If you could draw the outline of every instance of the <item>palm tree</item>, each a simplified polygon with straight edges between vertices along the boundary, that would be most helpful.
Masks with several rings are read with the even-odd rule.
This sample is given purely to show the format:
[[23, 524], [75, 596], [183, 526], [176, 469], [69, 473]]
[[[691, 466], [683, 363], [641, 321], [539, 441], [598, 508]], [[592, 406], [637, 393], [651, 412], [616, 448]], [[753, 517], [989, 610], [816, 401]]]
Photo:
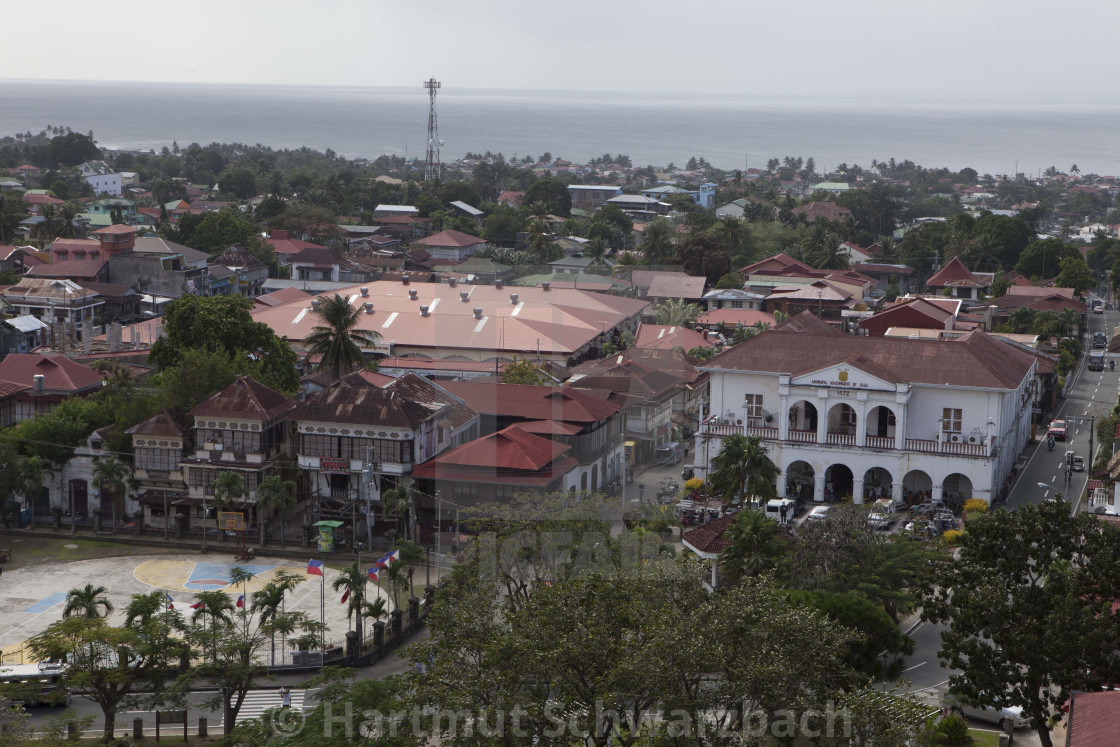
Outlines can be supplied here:
[[362, 350], [363, 346], [371, 346], [380, 336], [375, 331], [359, 329], [360, 308], [351, 306], [347, 299], [336, 294], [330, 298], [322, 299], [316, 312], [324, 324], [315, 327], [306, 340], [310, 355], [322, 355], [318, 370], [328, 369], [337, 380], [342, 371], [364, 366], [365, 360]]
[[398, 537], [410, 537], [409, 524], [408, 517], [413, 508], [415, 499], [418, 495], [417, 491], [410, 485], [404, 484], [398, 484], [397, 486], [384, 492], [382, 496], [382, 504], [384, 513], [393, 515], [398, 525]]
[[83, 588], [70, 590], [67, 595], [66, 602], [63, 612], [63, 617], [68, 618], [75, 615], [91, 619], [104, 617], [108, 617], [114, 610], [113, 604], [103, 595], [107, 593], [107, 588], [103, 586], [95, 586], [87, 584]]
[[132, 472], [129, 466], [115, 456], [111, 456], [95, 462], [93, 468], [93, 479], [102, 495], [109, 494], [112, 499], [112, 504], [115, 516], [124, 516], [124, 499], [127, 494], [127, 481]]
[[545, 264], [552, 259], [552, 250], [555, 245], [553, 237], [546, 224], [543, 220], [537, 218], [530, 221], [527, 227], [527, 244], [530, 251], [536, 256], [539, 263]]
[[132, 627], [138, 622], [138, 627], [143, 628], [155, 617], [167, 611], [166, 593], [162, 590], [157, 590], [147, 594], [133, 594], [130, 602], [125, 609], [125, 627]]
[[642, 262], [641, 256], [634, 252], [630, 251], [624, 251], [617, 254], [615, 258], [615, 266], [612, 270], [612, 275], [621, 276], [626, 274], [641, 266]]
[[[241, 500], [245, 493], [245, 480], [238, 472], [227, 471], [219, 474], [212, 484], [215, 508], [219, 510], [230, 507], [236, 502]], [[204, 526], [202, 549], [206, 552], [208, 528]]]
[[0, 190], [0, 244], [10, 244], [15, 242], [20, 224], [30, 214], [21, 195], [12, 190]]
[[362, 606], [365, 600], [365, 587], [369, 577], [366, 571], [355, 562], [341, 571], [339, 575], [332, 583], [332, 587], [336, 592], [344, 590], [349, 594], [347, 607], [348, 625], [353, 619], [355, 623], [351, 629], [357, 631], [359, 636], [359, 646], [362, 636], [361, 624]]
[[282, 632], [286, 635], [294, 630], [294, 622], [281, 617], [278, 613], [284, 602], [286, 593], [291, 590], [303, 580], [299, 577], [280, 571], [275, 577], [252, 595], [250, 610], [259, 614], [259, 621], [262, 626], [272, 621], [270, 628], [272, 662], [275, 666], [275, 632]]
[[425, 557], [425, 552], [423, 548], [415, 542], [408, 540], [403, 540], [397, 543], [396, 549], [399, 551], [399, 557], [397, 563], [402, 564], [405, 568], [405, 576], [409, 584], [409, 595], [413, 596], [413, 578], [415, 566], [421, 563]]
[[59, 223], [59, 219], [58, 212], [54, 205], [48, 204], [40, 205], [39, 214], [43, 221], [39, 224], [38, 231], [41, 246], [44, 246], [54, 240], [57, 234], [56, 229]]
[[777, 523], [758, 510], [746, 510], [739, 513], [734, 522], [728, 527], [726, 535], [730, 543], [722, 552], [718, 560], [721, 570], [729, 582], [734, 583], [746, 577], [756, 576], [771, 566], [774, 558], [781, 554], [783, 547], [777, 536], [778, 530]]
[[603, 241], [601, 237], [596, 237], [589, 242], [584, 248], [583, 252], [591, 261], [588, 267], [601, 266], [606, 266], [606, 258], [607, 244]]
[[19, 463], [19, 470], [17, 480], [17, 492], [21, 494], [31, 509], [33, 527], [35, 504], [41, 495], [45, 473], [44, 465], [39, 457], [32, 456], [22, 459]]
[[[266, 544], [266, 515], [270, 518], [279, 513], [282, 520], [284, 512], [295, 504], [295, 484], [290, 480], [283, 480], [279, 475], [273, 475], [261, 482], [257, 491], [257, 518], [260, 530], [260, 543], [262, 547]], [[281, 527], [281, 545], [284, 541], [283, 521]]]
[[77, 228], [74, 222], [81, 212], [80, 206], [73, 202], [67, 202], [60, 207], [58, 212], [60, 223], [58, 236], [61, 238], [75, 238], [77, 234]]
[[680, 326], [688, 326], [694, 323], [703, 311], [699, 305], [687, 303], [677, 299], [667, 299], [653, 306], [653, 315], [656, 323], [661, 325]]
[[376, 621], [384, 617], [387, 617], [389, 612], [388, 607], [388, 603], [384, 597], [378, 595], [373, 601], [364, 603], [361, 611], [364, 618]]
[[662, 265], [675, 254], [672, 237], [672, 227], [668, 220], [662, 217], [657, 217], [647, 227], [640, 247], [644, 255], [646, 264], [651, 266]]
[[713, 471], [710, 480], [711, 487], [728, 503], [738, 496], [756, 496], [763, 499], [772, 498], [776, 494], [774, 484], [781, 471], [770, 459], [760, 438], [756, 436], [732, 435], [724, 439], [719, 452], [712, 462]]

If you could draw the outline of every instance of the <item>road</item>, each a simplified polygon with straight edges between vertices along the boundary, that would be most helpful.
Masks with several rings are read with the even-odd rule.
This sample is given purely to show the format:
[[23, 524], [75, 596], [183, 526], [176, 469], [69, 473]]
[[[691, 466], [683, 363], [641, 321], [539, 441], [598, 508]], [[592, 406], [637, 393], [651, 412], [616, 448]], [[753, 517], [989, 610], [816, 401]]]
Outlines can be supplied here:
[[[1067, 387], [1067, 395], [1060, 405], [1054, 419], [1067, 419], [1068, 435], [1065, 442], [1058, 441], [1052, 453], [1045, 447], [1044, 425], [1039, 428], [1039, 444], [1034, 448], [1008, 497], [1006, 507], [1011, 508], [1031, 503], [1038, 503], [1053, 495], [1054, 488], [1039, 488], [1039, 483], [1054, 486], [1066, 497], [1072, 500], [1083, 493], [1088, 477], [1088, 472], [1074, 472], [1069, 487], [1065, 483], [1065, 451], [1072, 450], [1084, 459], [1087, 466], [1091, 463], [1089, 451], [1090, 425], [1088, 418], [1095, 415], [1098, 420], [1109, 412], [1116, 403], [1120, 371], [1109, 371], [1107, 360], [1115, 357], [1106, 355], [1106, 365], [1104, 371], [1096, 372], [1086, 369], [1093, 332], [1104, 332], [1110, 340], [1113, 328], [1120, 322], [1120, 311], [1106, 311], [1103, 315], [1088, 314], [1089, 326], [1084, 353], [1075, 372], [1072, 388]], [[1070, 417], [1085, 418], [1084, 422], [1068, 421]], [[1099, 448], [1099, 442], [1094, 438], [1094, 449]]]

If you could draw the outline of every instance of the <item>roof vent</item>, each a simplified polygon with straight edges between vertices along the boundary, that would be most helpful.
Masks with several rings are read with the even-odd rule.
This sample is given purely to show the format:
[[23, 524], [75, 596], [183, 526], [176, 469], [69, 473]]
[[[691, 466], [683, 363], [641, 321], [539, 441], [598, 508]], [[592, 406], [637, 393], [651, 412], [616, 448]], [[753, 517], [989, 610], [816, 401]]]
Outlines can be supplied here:
[[374, 306], [372, 302], [366, 302], [364, 305], [366, 315], [367, 314], [372, 314]]
[[36, 393], [42, 393], [45, 388], [45, 376], [41, 374], [37, 374], [33, 376], [33, 391]]
[[544, 291], [549, 291], [550, 287], [550, 283], [549, 281], [545, 281], [541, 283], [541, 285]]
[[410, 276], [406, 274], [402, 276], [402, 284], [407, 286], [410, 282]]
[[518, 302], [519, 294], [515, 293], [511, 293], [510, 298], [511, 304], [516, 305]]
[[474, 316], [477, 320], [482, 318], [483, 310], [481, 307], [475, 307], [473, 310]]
[[361, 287], [360, 291], [361, 295], [361, 297], [366, 298], [370, 297], [369, 296], [369, 288], [367, 287]]
[[429, 305], [421, 305], [420, 308], [421, 316], [425, 317], [429, 316]]
[[311, 302], [311, 308], [314, 310], [318, 310], [320, 305], [320, 303], [319, 299], [313, 299]]
[[503, 281], [500, 279], [495, 279], [495, 288], [499, 290], [503, 288]]
[[418, 291], [415, 289], [410, 289], [409, 292], [409, 296], [410, 300], [416, 300], [418, 295]]
[[469, 292], [467, 291], [460, 291], [460, 297], [462, 302], [468, 302], [469, 300]]
[[450, 277], [449, 276], [448, 281], [449, 286], [453, 288], [457, 286], [457, 278], [455, 277]]

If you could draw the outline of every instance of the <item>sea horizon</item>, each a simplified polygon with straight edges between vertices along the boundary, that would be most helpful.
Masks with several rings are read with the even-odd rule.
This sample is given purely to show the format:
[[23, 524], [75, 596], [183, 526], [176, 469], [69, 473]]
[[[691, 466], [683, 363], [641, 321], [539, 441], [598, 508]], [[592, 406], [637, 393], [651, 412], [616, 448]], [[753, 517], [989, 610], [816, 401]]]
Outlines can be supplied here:
[[[871, 160], [910, 160], [929, 168], [974, 168], [982, 174], [1035, 173], [1052, 165], [1062, 171], [1077, 163], [1082, 173], [1120, 174], [1120, 145], [1114, 142], [1120, 127], [1120, 103], [1046, 97], [1046, 105], [1013, 97], [983, 97], [932, 92], [886, 97], [876, 92], [830, 97], [635, 91], [461, 88], [445, 83], [436, 100], [445, 161], [473, 152], [501, 152], [508, 158], [545, 153], [579, 162], [607, 153], [629, 155], [635, 165], [681, 165], [695, 154], [724, 169], [763, 167], [770, 157], [814, 157], [819, 172], [845, 162], [869, 168]], [[62, 124], [80, 132], [92, 131], [101, 146], [113, 150], [157, 150], [172, 143], [236, 142], [282, 148], [330, 148], [344, 157], [373, 159], [380, 155], [423, 156], [428, 98], [419, 81], [415, 87], [375, 86], [0, 79], [0, 137]]]

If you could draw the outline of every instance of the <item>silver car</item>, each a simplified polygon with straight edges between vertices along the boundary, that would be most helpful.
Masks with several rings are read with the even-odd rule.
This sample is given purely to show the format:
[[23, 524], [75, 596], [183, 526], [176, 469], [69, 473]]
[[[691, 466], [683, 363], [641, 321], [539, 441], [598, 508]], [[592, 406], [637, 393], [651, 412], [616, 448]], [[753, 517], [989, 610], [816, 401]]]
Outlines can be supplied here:
[[1018, 706], [975, 706], [966, 704], [951, 694], [946, 694], [943, 700], [943, 705], [948, 708], [951, 713], [997, 725], [1002, 730], [1006, 731], [1010, 724], [1014, 729], [1024, 728], [1029, 725], [1029, 721]]

